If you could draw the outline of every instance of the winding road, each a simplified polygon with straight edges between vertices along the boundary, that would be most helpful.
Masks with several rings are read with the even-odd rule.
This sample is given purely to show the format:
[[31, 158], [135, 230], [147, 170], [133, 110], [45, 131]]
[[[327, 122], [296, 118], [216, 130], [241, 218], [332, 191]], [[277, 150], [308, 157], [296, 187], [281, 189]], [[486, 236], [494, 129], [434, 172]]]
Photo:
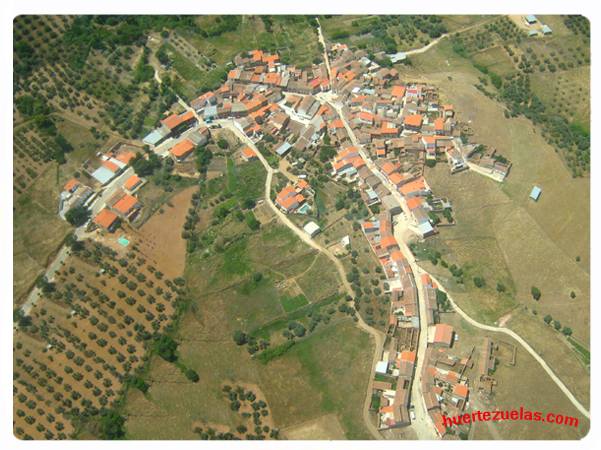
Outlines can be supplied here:
[[[588, 419], [590, 419], [590, 412], [582, 405], [541, 356], [520, 336], [512, 330], [505, 327], [496, 327], [479, 323], [458, 307], [441, 283], [436, 280], [432, 275], [428, 274], [437, 284], [440, 290], [447, 294], [449, 301], [456, 312], [469, 323], [476, 328], [488, 331], [502, 333], [512, 337], [537, 361], [553, 381], [566, 396], [578, 411]], [[338, 113], [344, 124], [353, 144], [360, 149], [360, 153], [366, 162], [367, 167], [376, 175], [380, 175], [378, 170], [374, 170], [375, 166], [369, 157], [363, 152], [362, 148], [344, 117], [342, 107], [333, 101], [332, 93], [318, 95], [323, 100], [327, 101]], [[407, 244], [403, 239], [398, 239], [399, 244], [404, 247], [403, 252], [407, 255], [415, 277], [418, 281], [420, 274], [428, 273], [420, 267], [410, 251], [408, 251]], [[406, 56], [424, 53], [439, 43], [452, 33], [446, 33], [423, 47], [405, 52]], [[453, 33], [460, 33], [485, 24], [491, 20], [471, 24]], [[325, 58], [329, 71], [329, 60], [327, 60], [327, 53], [320, 25], [317, 32], [324, 47]], [[406, 203], [394, 196], [405, 211]], [[416, 378], [422, 375], [416, 369]], [[391, 189], [391, 192], [396, 193], [396, 189]], [[418, 296], [422, 297], [421, 291]], [[416, 281], [417, 285], [421, 284]]]
[[[313, 240], [312, 238], [296, 225], [275, 205], [271, 198], [271, 187], [273, 175], [278, 171], [272, 168], [251, 139], [247, 136], [238, 128], [234, 125], [233, 120], [224, 119], [216, 121], [221, 126], [231, 131], [244, 143], [254, 150], [265, 169], [267, 173], [264, 192], [265, 201], [273, 211], [278, 219], [298, 236], [304, 243], [323, 254], [332, 261], [338, 272], [346, 293], [352, 296], [354, 293], [350, 284], [346, 278], [346, 272], [340, 260], [327, 249]], [[384, 439], [373, 423], [369, 416], [369, 408], [373, 383], [373, 374], [377, 363], [382, 352], [385, 338], [384, 334], [365, 323], [359, 314], [355, 314], [358, 320], [356, 323], [359, 328], [368, 333], [374, 338], [375, 348], [366, 396], [364, 401], [363, 414], [364, 421], [367, 428], [375, 439]]]
[[[493, 332], [502, 333], [511, 337], [517, 341], [541, 366], [553, 381], [566, 396], [578, 411], [588, 419], [590, 419], [590, 412], [577, 399], [546, 362], [521, 336], [509, 328], [492, 326], [480, 323], [473, 319], [458, 306], [440, 282], [433, 276], [429, 274], [432, 280], [437, 284], [439, 289], [447, 294], [447, 297], [454, 310], [471, 325], [480, 329]], [[416, 266], [421, 273], [428, 273], [416, 265], [416, 259], [412, 259]]]

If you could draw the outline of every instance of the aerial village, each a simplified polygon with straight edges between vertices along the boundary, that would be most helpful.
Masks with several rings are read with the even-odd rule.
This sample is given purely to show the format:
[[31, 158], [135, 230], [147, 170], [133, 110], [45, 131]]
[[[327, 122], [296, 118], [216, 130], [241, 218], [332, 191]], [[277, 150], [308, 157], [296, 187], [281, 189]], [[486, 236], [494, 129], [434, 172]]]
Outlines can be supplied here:
[[[495, 384], [490, 372], [494, 369], [493, 343], [487, 341], [482, 347], [479, 368], [474, 368], [474, 351], [456, 350], [457, 334], [451, 325], [440, 322], [436, 283], [426, 274], [415, 274], [408, 258], [413, 258], [401, 237], [409, 232], [420, 240], [436, 234], [441, 226], [451, 226], [455, 223], [451, 200], [432, 193], [424, 174], [425, 166], [445, 160], [452, 175], [469, 169], [502, 183], [512, 164], [492, 149], [466, 142], [453, 105], [441, 103], [437, 90], [432, 86], [400, 80], [397, 69], [382, 67], [368, 58], [365, 51], [353, 51], [343, 44], [328, 45], [326, 61], [303, 70], [280, 62], [278, 55], [256, 50], [236, 56], [226, 80], [218, 90], [204, 93], [189, 103], [185, 112], [166, 115], [157, 127], [143, 139], [147, 154], [126, 145], [116, 146], [85, 166], [93, 183], [89, 187], [74, 178], [65, 185], [59, 209], [62, 218], [70, 208], [82, 205], [92, 210], [91, 227], [105, 233], [113, 232], [121, 222], [134, 222], [143, 206], [135, 196], [147, 181], [136, 174], [129, 163], [138, 153], [147, 159], [152, 152], [160, 158], [171, 158], [175, 167], [188, 164], [195, 149], [206, 144], [215, 128], [230, 128], [241, 138], [242, 146], [237, 150], [244, 161], [275, 157], [299, 169], [314, 156], [325, 140], [338, 151], [330, 162], [332, 178], [355, 188], [367, 207], [379, 206], [378, 213], [362, 223], [361, 228], [387, 278], [391, 300], [386, 342], [374, 374], [372, 403], [376, 408], [379, 430], [407, 427], [414, 419], [415, 402], [422, 401], [438, 437], [448, 434], [441, 416], [456, 415], [469, 408], [474, 390], [490, 392]], [[274, 204], [285, 214], [305, 214], [310, 211], [313, 192], [306, 176], [288, 177], [289, 183], [275, 195]], [[321, 231], [316, 223], [309, 221], [302, 226], [311, 239]], [[418, 361], [420, 336], [426, 344], [423, 361]], [[417, 383], [423, 398], [416, 400], [412, 395]]]

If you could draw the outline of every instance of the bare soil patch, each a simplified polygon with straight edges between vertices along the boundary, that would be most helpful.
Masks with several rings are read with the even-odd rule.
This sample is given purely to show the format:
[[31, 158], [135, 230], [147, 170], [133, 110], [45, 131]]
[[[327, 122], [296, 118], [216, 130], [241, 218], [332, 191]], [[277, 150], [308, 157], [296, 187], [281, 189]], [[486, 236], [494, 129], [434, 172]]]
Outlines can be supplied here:
[[328, 414], [313, 420], [282, 430], [283, 436], [292, 440], [341, 440], [346, 438], [337, 416], [334, 414]]
[[162, 268], [167, 276], [172, 278], [182, 275], [185, 267], [186, 242], [181, 236], [182, 229], [195, 187], [190, 187], [173, 196], [164, 209], [163, 214], [159, 211], [152, 216], [140, 229], [135, 236], [135, 242], [142, 253]]

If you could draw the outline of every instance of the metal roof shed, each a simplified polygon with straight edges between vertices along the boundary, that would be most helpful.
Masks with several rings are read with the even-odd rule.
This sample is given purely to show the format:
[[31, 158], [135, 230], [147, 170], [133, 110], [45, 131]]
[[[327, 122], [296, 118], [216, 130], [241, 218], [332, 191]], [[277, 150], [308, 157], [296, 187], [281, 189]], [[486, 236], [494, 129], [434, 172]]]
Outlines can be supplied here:
[[534, 186], [531, 192], [529, 197], [533, 200], [536, 201], [538, 200], [542, 192], [542, 189], [537, 186]]
[[320, 228], [315, 222], [311, 221], [310, 220], [303, 228], [303, 229], [309, 236], [313, 237], [320, 232]]
[[292, 147], [290, 143], [286, 142], [285, 142], [277, 148], [276, 151], [277, 154], [282, 157], [285, 156]]
[[159, 128], [154, 130], [147, 135], [147, 136], [143, 138], [143, 142], [146, 144], [151, 145], [156, 145], [160, 143], [164, 138], [165, 134], [162, 129]]
[[102, 166], [97, 169], [91, 174], [93, 178], [94, 178], [103, 185], [107, 184], [115, 175], [116, 174], [103, 166]]
[[537, 22], [537, 18], [533, 15], [528, 15], [524, 17], [528, 23], [528, 24], [532, 24]]

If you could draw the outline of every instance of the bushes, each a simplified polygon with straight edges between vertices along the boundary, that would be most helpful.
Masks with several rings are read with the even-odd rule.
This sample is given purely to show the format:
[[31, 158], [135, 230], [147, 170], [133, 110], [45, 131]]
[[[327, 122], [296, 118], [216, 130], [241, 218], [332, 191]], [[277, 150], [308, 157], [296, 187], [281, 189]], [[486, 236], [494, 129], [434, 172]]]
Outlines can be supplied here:
[[485, 286], [485, 281], [483, 277], [481, 277], [477, 276], [473, 278], [474, 285], [478, 288], [481, 288]]
[[100, 433], [101, 439], [108, 440], [116, 440], [123, 439], [125, 436], [124, 423], [125, 425], [125, 418], [113, 410], [103, 410], [100, 414]]
[[176, 352], [178, 345], [170, 336], [166, 335], [161, 335], [155, 340], [154, 348], [158, 355], [168, 362], [173, 362], [177, 361], [177, 356]]
[[72, 225], [77, 227], [81, 226], [89, 219], [90, 213], [88, 209], [82, 206], [76, 206], [78, 207], [71, 208], [65, 215], [66, 220]]
[[192, 369], [188, 368], [186, 368], [184, 372], [185, 375], [187, 379], [195, 383], [199, 381], [200, 378], [199, 377], [198, 373]]
[[265, 350], [256, 356], [257, 360], [264, 364], [266, 364], [270, 361], [284, 354], [294, 345], [295, 341], [293, 340], [289, 340], [284, 343], [278, 346]]
[[248, 341], [248, 336], [243, 332], [239, 330], [236, 330], [233, 335], [233, 339], [236, 344], [240, 346], [246, 344]]
[[146, 393], [149, 387], [149, 386], [141, 377], [135, 376], [130, 376], [127, 381], [127, 382], [129, 386], [137, 389], [144, 393]]

